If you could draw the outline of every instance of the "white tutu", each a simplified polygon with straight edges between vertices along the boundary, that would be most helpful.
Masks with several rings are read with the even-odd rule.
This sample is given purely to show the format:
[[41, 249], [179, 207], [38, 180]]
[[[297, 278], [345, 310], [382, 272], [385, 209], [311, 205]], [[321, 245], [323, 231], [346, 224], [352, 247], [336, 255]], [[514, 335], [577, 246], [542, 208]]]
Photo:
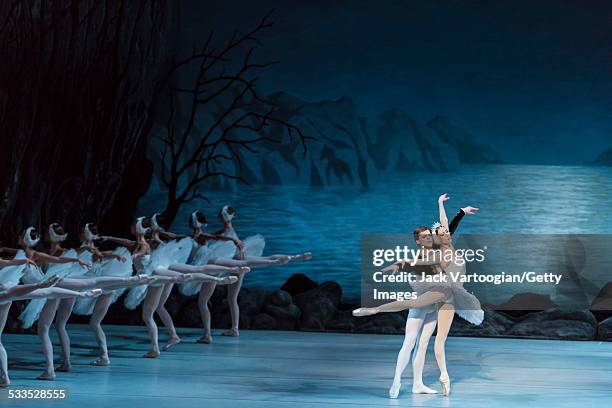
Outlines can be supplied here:
[[[122, 262], [116, 259], [109, 259], [99, 262], [94, 263], [87, 275], [91, 275], [93, 277], [99, 277], [103, 276], [112, 277], [128, 277], [132, 275], [132, 260], [130, 252], [124, 247], [118, 247], [112, 252], [115, 254], [124, 258], [126, 262]], [[80, 298], [77, 299], [72, 312], [79, 315], [92, 315], [96, 300], [93, 298]], [[115, 302], [124, 292], [125, 288], [113, 290], [111, 304]]]
[[[192, 248], [192, 240], [189, 236], [180, 240], [171, 241], [160, 244], [152, 253], [149, 258], [140, 260], [136, 265], [137, 273], [142, 274], [152, 275], [156, 268], [167, 268], [173, 264], [185, 264], [189, 258]], [[136, 308], [145, 298], [148, 285], [139, 285], [130, 289], [125, 299], [124, 303], [127, 308], [132, 310]], [[161, 286], [164, 284], [159, 284], [151, 286]]]
[[[198, 246], [189, 262], [190, 265], [200, 266], [205, 265], [210, 261], [218, 258], [225, 259], [231, 259], [234, 257], [236, 248], [234, 242], [230, 241], [216, 241], [211, 244], [200, 245], [192, 240], [193, 245]], [[178, 285], [180, 293], [188, 296], [197, 294], [200, 290], [202, 282], [189, 282]]]
[[[265, 246], [265, 238], [260, 234], [257, 234], [250, 236], [243, 240], [244, 255], [248, 257], [258, 257], [262, 256]], [[224, 232], [223, 235], [230, 238], [239, 239], [234, 229], [231, 230]], [[238, 248], [235, 248], [234, 254], [234, 258], [239, 259], [240, 257], [240, 252]]]
[[[56, 275], [61, 278], [65, 278], [69, 276], [81, 276], [87, 273], [88, 269], [84, 268], [77, 263], [71, 263], [55, 264], [48, 264], [44, 275], [40, 270], [40, 268], [28, 267], [24, 275], [23, 280], [27, 283], [34, 283], [42, 281], [46, 277]], [[23, 328], [30, 328], [37, 320], [47, 300], [48, 299], [32, 299], [23, 310], [19, 316]], [[63, 257], [78, 258], [87, 262], [91, 261], [91, 255], [87, 250], [78, 255], [75, 249], [71, 249], [64, 252], [61, 256]]]
[[[245, 256], [250, 257], [258, 257], [262, 256], [265, 246], [265, 241], [264, 237], [260, 234], [256, 234], [248, 237], [243, 241], [244, 248], [244, 252]], [[239, 250], [237, 250], [237, 255], [239, 255]]]
[[484, 312], [478, 299], [464, 288], [461, 282], [454, 282], [450, 277], [451, 267], [453, 272], [460, 272], [465, 270], [465, 266], [452, 263], [446, 268], [447, 276], [447, 282], [427, 282], [418, 280], [410, 284], [413, 290], [417, 292], [419, 296], [427, 292], [441, 292], [447, 296], [440, 302], [447, 303], [452, 303], [455, 309], [455, 313], [467, 321], [475, 325], [480, 325], [484, 319]]
[[[0, 282], [5, 288], [9, 288], [18, 285], [25, 271], [29, 267], [25, 264], [20, 265], [16, 265], [8, 266], [0, 268]], [[25, 251], [19, 249], [17, 253], [13, 259], [26, 259]]]

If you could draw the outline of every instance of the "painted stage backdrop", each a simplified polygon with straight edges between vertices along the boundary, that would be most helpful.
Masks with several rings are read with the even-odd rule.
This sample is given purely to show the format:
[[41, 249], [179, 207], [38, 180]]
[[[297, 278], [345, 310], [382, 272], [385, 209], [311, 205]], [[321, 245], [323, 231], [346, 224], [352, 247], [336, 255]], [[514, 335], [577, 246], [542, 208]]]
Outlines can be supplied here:
[[[356, 320], [349, 313], [361, 300], [361, 237], [370, 234], [403, 234], [411, 246], [413, 227], [437, 221], [437, 196], [448, 192], [447, 210], [452, 214], [465, 205], [480, 207], [478, 214], [462, 219], [459, 235], [594, 234], [593, 241], [612, 233], [612, 89], [610, 28], [612, 4], [547, 1], [402, 1], [194, 1], [60, 1], [46, 7], [14, 0], [0, 4], [0, 119], [3, 144], [0, 150], [0, 238], [4, 247], [16, 246], [17, 235], [26, 226], [62, 222], [73, 237], [84, 222], [98, 222], [102, 233], [127, 236], [134, 216], [162, 212], [171, 231], [187, 233], [190, 213], [201, 209], [209, 218], [209, 230], [217, 229], [219, 208], [228, 203], [238, 210], [234, 225], [242, 238], [259, 233], [266, 237], [266, 254], [312, 251], [312, 261], [253, 271], [246, 276], [241, 297], [241, 327], [250, 328], [325, 330], [401, 333], [404, 323], [402, 313]], [[562, 312], [554, 294], [510, 286], [496, 293], [501, 303], [536, 295], [539, 313], [488, 310], [481, 328], [457, 321], [454, 334], [590, 339], [611, 337], [608, 309], [612, 309], [610, 275], [601, 269], [588, 278], [590, 301], [600, 305]], [[199, 325], [196, 299], [173, 293], [168, 305], [180, 325]], [[223, 288], [213, 298], [213, 324], [223, 328], [229, 320]], [[118, 301], [112, 314], [118, 323], [139, 323], [138, 313], [124, 311]]]

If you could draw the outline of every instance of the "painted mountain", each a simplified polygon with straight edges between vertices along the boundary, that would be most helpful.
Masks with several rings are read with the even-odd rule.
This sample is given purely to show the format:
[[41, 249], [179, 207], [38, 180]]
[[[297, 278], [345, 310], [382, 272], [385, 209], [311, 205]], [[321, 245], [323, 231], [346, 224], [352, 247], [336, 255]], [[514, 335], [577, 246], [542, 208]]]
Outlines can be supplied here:
[[[282, 139], [281, 143], [264, 141], [257, 146], [257, 154], [244, 150], [238, 151], [241, 161], [226, 162], [216, 168], [231, 174], [239, 175], [251, 184], [328, 186], [345, 185], [368, 187], [379, 178], [391, 173], [413, 171], [435, 172], [456, 171], [461, 164], [490, 163], [502, 163], [500, 156], [487, 146], [475, 143], [469, 133], [443, 117], [437, 117], [427, 123], [420, 122], [401, 109], [392, 109], [369, 118], [360, 115], [353, 100], [349, 97], [312, 103], [305, 102], [285, 93], [277, 93], [269, 96], [278, 106], [277, 115], [298, 126], [304, 134], [316, 138], [308, 141], [306, 156], [297, 138], [290, 139], [279, 126], [264, 127], [263, 133], [275, 139]], [[212, 189], [234, 189], [238, 183], [234, 180], [217, 178], [205, 188]], [[160, 145], [154, 142], [149, 145], [148, 154], [152, 161], [158, 163]], [[159, 187], [160, 168], [156, 168], [156, 175], [150, 189], [155, 192]], [[203, 116], [201, 120], [211, 120]]]

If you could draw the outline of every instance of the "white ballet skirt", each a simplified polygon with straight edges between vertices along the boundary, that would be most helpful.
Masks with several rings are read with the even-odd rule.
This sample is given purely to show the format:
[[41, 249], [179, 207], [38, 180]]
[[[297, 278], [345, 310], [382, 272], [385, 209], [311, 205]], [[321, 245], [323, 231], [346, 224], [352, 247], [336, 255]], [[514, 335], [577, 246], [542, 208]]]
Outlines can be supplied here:
[[[124, 247], [117, 247], [112, 254], [125, 258], [124, 263], [114, 258], [104, 260], [100, 262], [94, 262], [92, 266], [85, 276], [94, 278], [97, 277], [122, 277], [126, 278], [132, 276], [132, 260], [130, 252]], [[74, 304], [73, 313], [80, 315], [92, 315], [97, 298], [78, 298]], [[110, 304], [114, 303], [124, 292], [126, 288], [112, 290], [112, 298]]]
[[[173, 264], [186, 264], [192, 250], [192, 238], [186, 237], [180, 240], [176, 240], [162, 243], [150, 254], [136, 259], [134, 264], [137, 274], [141, 274], [152, 275], [156, 268], [167, 268]], [[124, 301], [124, 305], [131, 310], [135, 309], [144, 299], [149, 285], [138, 285], [130, 289]], [[162, 286], [165, 284], [154, 284], [149, 286]]]
[[[46, 265], [44, 274], [41, 268], [30, 265], [27, 266], [22, 278], [22, 281], [27, 284], [36, 283], [41, 281], [48, 277], [55, 275], [61, 278], [83, 276], [89, 271], [76, 262], [58, 264], [54, 263]], [[47, 300], [48, 299], [32, 299], [23, 310], [19, 316], [19, 319], [23, 328], [30, 328], [37, 320]], [[77, 258], [86, 262], [91, 262], [91, 253], [88, 251], [84, 251], [79, 255], [75, 249], [70, 249], [62, 253], [61, 257]]]
[[[189, 264], [199, 266], [214, 262], [215, 259], [240, 259], [240, 252], [233, 241], [224, 241], [218, 240], [209, 245], [208, 242], [203, 245], [198, 244], [196, 241], [192, 240], [194, 249]], [[244, 252], [245, 256], [258, 257], [262, 255], [265, 247], [265, 240], [262, 235], [257, 234], [246, 238], [243, 242]], [[202, 286], [202, 282], [190, 282], [179, 285], [179, 292], [188, 296], [197, 294]], [[222, 234], [230, 238], [238, 239], [236, 232], [233, 229]], [[215, 276], [221, 277], [229, 275], [229, 273], [215, 274]]]
[[[0, 283], [4, 288], [5, 290], [18, 285], [27, 267], [26, 263], [21, 265], [13, 265], [0, 268]], [[14, 258], [15, 259], [26, 259], [26, 253], [22, 250], [18, 250]], [[5, 304], [10, 302], [8, 300], [4, 302], [0, 302], [0, 305]]]
[[462, 282], [454, 282], [451, 278], [451, 273], [464, 275], [466, 269], [465, 264], [461, 265], [452, 261], [445, 270], [447, 277], [447, 282], [431, 282], [417, 281], [411, 283], [412, 289], [417, 292], [419, 296], [427, 292], [433, 292], [433, 291], [445, 293], [448, 296], [439, 302], [442, 303], [450, 303], [454, 305], [455, 313], [467, 321], [476, 325], [480, 325], [484, 319], [484, 312], [478, 299], [464, 288]]

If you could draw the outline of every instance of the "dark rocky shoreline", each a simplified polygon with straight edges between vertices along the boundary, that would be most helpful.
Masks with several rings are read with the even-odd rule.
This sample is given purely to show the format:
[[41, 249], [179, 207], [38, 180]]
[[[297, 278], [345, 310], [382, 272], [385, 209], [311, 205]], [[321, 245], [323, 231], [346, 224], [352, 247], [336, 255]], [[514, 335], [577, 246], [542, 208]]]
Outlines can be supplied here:
[[[341, 285], [330, 280], [319, 284], [302, 274], [293, 274], [279, 290], [271, 291], [243, 288], [239, 297], [241, 329], [321, 331], [359, 333], [403, 334], [407, 312], [387, 313], [357, 318], [352, 316], [351, 311], [359, 305], [343, 301]], [[456, 315], [450, 334], [454, 336], [529, 338], [536, 339], [586, 340], [612, 341], [612, 318], [596, 311], [600, 321], [591, 310], [563, 311], [553, 307], [542, 311], [510, 313], [486, 309], [484, 323], [475, 327]], [[184, 327], [202, 327], [197, 304], [197, 296], [182, 296], [175, 290], [167, 302], [166, 307], [173, 317], [176, 325]], [[214, 328], [228, 328], [231, 323], [225, 288], [219, 287], [211, 299], [212, 324]], [[141, 325], [140, 308], [134, 311], [125, 309], [121, 300], [112, 305], [104, 323], [113, 324]], [[7, 324], [6, 332], [35, 332], [35, 329], [23, 330], [18, 327], [17, 315], [24, 302], [19, 302], [11, 309], [11, 318]], [[70, 322], [87, 323], [89, 317], [73, 316]]]

